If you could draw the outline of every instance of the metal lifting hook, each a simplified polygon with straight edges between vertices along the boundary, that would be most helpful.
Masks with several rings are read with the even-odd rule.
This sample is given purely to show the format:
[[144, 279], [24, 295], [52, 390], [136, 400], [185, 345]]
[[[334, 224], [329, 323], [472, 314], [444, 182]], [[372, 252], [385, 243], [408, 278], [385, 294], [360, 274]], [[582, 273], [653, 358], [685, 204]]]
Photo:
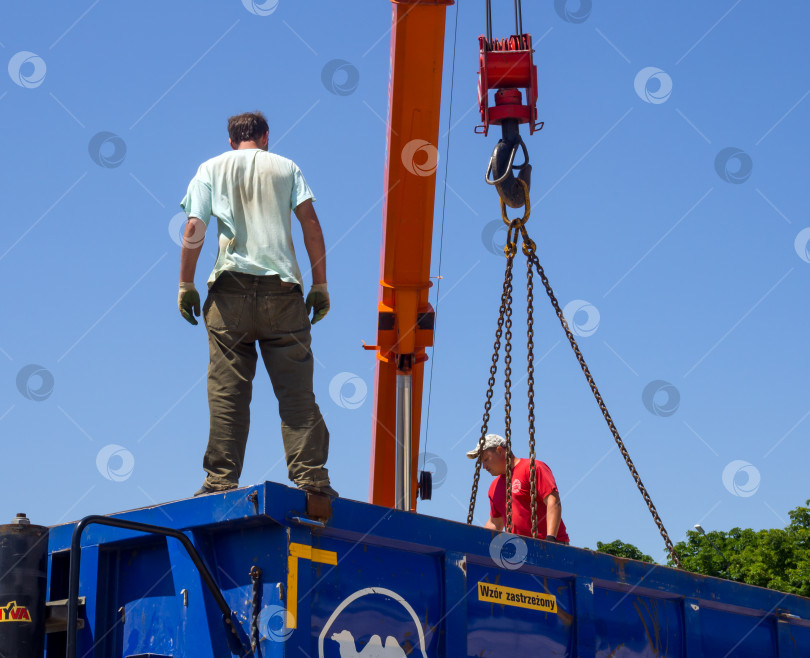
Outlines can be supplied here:
[[[529, 188], [531, 181], [531, 167], [527, 148], [518, 131], [518, 121], [508, 119], [503, 121], [502, 125], [504, 136], [496, 145], [491, 156], [484, 180], [489, 184], [495, 186], [501, 199], [511, 208], [518, 208], [523, 206], [525, 202], [524, 188], [521, 181]], [[522, 149], [524, 162], [516, 166], [514, 162], [518, 148]], [[520, 172], [515, 176], [514, 170]]]

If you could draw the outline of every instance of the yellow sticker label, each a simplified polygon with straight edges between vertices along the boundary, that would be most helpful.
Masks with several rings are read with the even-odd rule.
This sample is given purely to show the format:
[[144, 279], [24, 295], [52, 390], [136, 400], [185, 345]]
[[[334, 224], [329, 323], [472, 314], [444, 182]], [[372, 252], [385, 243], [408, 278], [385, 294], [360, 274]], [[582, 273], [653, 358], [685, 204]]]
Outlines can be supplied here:
[[490, 584], [479, 580], [478, 587], [478, 600], [492, 603], [496, 603], [546, 612], [557, 613], [556, 596], [544, 593]]
[[23, 606], [17, 606], [15, 601], [13, 601], [0, 608], [0, 622], [31, 622], [32, 620], [28, 608]]

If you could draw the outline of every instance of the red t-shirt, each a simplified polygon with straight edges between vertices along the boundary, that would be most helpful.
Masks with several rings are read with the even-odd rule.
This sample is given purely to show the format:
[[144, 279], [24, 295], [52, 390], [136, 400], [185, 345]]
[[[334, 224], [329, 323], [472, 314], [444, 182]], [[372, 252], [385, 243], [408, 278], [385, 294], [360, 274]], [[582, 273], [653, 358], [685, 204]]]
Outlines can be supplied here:
[[[512, 513], [513, 533], [528, 536], [532, 535], [531, 521], [530, 466], [530, 459], [519, 459], [512, 472]], [[545, 497], [557, 490], [555, 479], [549, 467], [541, 461], [536, 460], [535, 473], [537, 484], [537, 509], [538, 537], [544, 539], [547, 533]], [[506, 475], [500, 475], [490, 484], [489, 493], [491, 508], [491, 518], [506, 518]], [[561, 542], [569, 542], [564, 522], [561, 519], [556, 539]]]

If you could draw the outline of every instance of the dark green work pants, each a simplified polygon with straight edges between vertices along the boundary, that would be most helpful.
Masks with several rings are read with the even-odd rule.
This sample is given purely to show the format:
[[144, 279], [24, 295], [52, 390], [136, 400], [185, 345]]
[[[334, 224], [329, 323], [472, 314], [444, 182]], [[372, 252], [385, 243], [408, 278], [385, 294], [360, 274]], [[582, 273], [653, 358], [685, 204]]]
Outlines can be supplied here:
[[250, 421], [250, 405], [257, 360], [257, 341], [277, 399], [289, 479], [299, 486], [328, 487], [329, 479], [325, 465], [328, 454], [329, 435], [313, 393], [313, 358], [310, 346], [310, 325], [300, 286], [282, 283], [278, 276], [257, 276], [224, 271], [210, 288], [203, 310], [209, 341], [208, 395], [210, 412], [210, 436], [204, 459], [207, 487], [217, 490], [232, 488], [238, 482], [242, 469]]

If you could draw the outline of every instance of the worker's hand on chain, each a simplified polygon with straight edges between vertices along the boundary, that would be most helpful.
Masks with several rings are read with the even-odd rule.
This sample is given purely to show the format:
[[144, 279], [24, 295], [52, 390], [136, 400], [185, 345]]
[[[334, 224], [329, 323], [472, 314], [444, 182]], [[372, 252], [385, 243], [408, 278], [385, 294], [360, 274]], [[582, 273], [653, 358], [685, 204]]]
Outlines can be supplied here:
[[310, 290], [306, 298], [306, 309], [308, 315], [314, 308], [314, 312], [311, 321], [313, 325], [325, 317], [330, 309], [330, 299], [326, 283], [314, 284]]
[[184, 319], [193, 325], [197, 325], [198, 323], [194, 316], [200, 317], [200, 297], [198, 292], [195, 287], [193, 282], [179, 282], [178, 306], [179, 310]]

